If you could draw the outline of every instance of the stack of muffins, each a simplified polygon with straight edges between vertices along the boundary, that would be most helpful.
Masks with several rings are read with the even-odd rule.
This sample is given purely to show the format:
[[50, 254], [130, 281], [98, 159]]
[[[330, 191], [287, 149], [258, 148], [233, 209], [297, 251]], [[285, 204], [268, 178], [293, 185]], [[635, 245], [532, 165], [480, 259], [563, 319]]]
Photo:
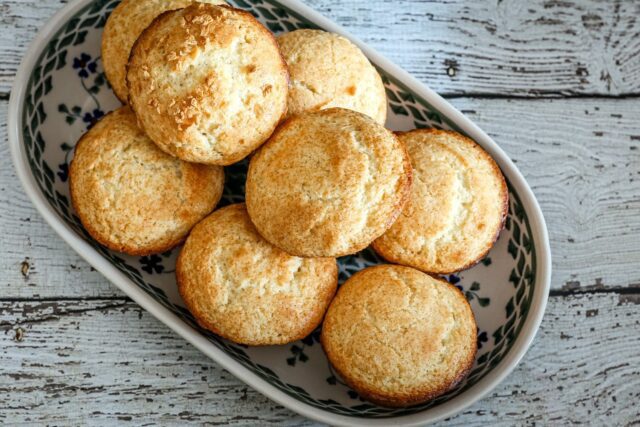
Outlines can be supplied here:
[[[124, 106], [104, 117], [79, 140], [70, 171], [70, 191], [75, 209], [89, 234], [108, 248], [137, 256], [163, 252], [185, 242], [176, 265], [177, 286], [186, 305], [202, 327], [235, 342], [248, 345], [278, 345], [304, 338], [322, 323], [321, 343], [331, 363], [346, 382], [368, 400], [387, 406], [409, 406], [434, 398], [455, 386], [471, 368], [476, 354], [476, 323], [463, 293], [437, 276], [459, 271], [483, 258], [497, 238], [506, 217], [508, 197], [504, 178], [492, 158], [471, 140], [455, 132], [425, 129], [395, 134], [385, 128], [387, 102], [381, 77], [358, 48], [343, 37], [318, 30], [297, 30], [276, 38], [250, 14], [216, 1], [194, 3], [188, 0], [123, 0], [110, 16], [103, 35], [102, 54], [107, 79]], [[214, 211], [224, 189], [224, 167], [250, 157], [245, 202]], [[356, 253], [370, 246], [391, 264], [369, 268], [355, 274], [338, 290], [338, 270], [335, 258]]]

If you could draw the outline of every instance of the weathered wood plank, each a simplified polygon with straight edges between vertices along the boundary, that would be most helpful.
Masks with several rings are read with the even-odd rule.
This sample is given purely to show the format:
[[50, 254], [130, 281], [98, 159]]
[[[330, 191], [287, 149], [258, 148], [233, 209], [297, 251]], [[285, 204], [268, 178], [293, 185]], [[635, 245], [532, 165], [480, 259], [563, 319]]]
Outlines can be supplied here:
[[[561, 100], [508, 100], [459, 98], [451, 101], [493, 136], [516, 162], [536, 193], [546, 218], [550, 234], [554, 264], [552, 288], [558, 290], [629, 287], [640, 288], [640, 242], [637, 237], [640, 231], [640, 100], [579, 99]], [[47, 226], [29, 202], [15, 176], [6, 143], [0, 146], [0, 231], [4, 242], [0, 249], [0, 270], [6, 272], [0, 284], [0, 292], [7, 297], [78, 297], [83, 296], [100, 297], [122, 295], [84, 262]], [[6, 101], [0, 101], [0, 139], [6, 139]], [[30, 266], [28, 279], [22, 275], [22, 263], [27, 257]]]
[[604, 100], [600, 99], [552, 100], [453, 99], [452, 103], [490, 134], [515, 162], [533, 189], [544, 213], [550, 236], [553, 261], [552, 289], [595, 289], [619, 287], [632, 287], [640, 290], [640, 184], [640, 100]]
[[[177, 425], [185, 422], [204, 423], [303, 425], [308, 423], [246, 387], [147, 313], [125, 299], [87, 302], [0, 302], [0, 369], [0, 422], [52, 424], [136, 424], [151, 423]], [[640, 408], [636, 403], [640, 397], [640, 313], [637, 299], [615, 293], [551, 298], [543, 325], [533, 346], [515, 372], [488, 397], [449, 421], [447, 425], [472, 425], [530, 423], [565, 425], [570, 423], [625, 424], [640, 418]]]
[[[361, 0], [307, 0], [308, 4], [340, 24], [439, 92], [452, 95], [493, 94], [525, 96], [537, 96], [543, 94], [601, 94], [608, 95], [640, 93], [640, 3], [636, 1], [600, 0], [495, 0], [461, 0], [441, 1], [401, 0], [392, 2]], [[0, 93], [7, 93], [18, 65], [30, 41], [50, 16], [67, 1], [3, 0], [0, 7]]]
[[[452, 102], [492, 135], [518, 165], [536, 192], [549, 226], [554, 262], [552, 286], [558, 296], [551, 298], [542, 329], [522, 364], [495, 392], [444, 425], [570, 424], [575, 423], [631, 425], [640, 419], [637, 402], [640, 395], [640, 315], [638, 309], [640, 287], [640, 149], [640, 2], [612, 0], [476, 0], [371, 2], [363, 0], [305, 0], [308, 4], [336, 21], [439, 92], [456, 97]], [[0, 289], [0, 369], [0, 424], [156, 424], [313, 425], [246, 387], [131, 302], [77, 256], [40, 218], [17, 182], [6, 144], [0, 144], [0, 267], [4, 273]], [[67, 1], [0, 0], [0, 140], [6, 140], [6, 99], [20, 59], [37, 30]], [[630, 95], [636, 99], [504, 100], [499, 97], [602, 96]], [[562, 297], [564, 292], [598, 290], [608, 292]], [[72, 301], [68, 298], [88, 298], [92, 300]], [[624, 287], [622, 294], [609, 291]]]
[[637, 297], [613, 294], [597, 294], [551, 298], [540, 330], [533, 345], [517, 369], [487, 398], [482, 400], [466, 411], [449, 421], [449, 425], [564, 425], [582, 424], [593, 425], [631, 425], [640, 419], [640, 407], [635, 403], [640, 395], [640, 355], [637, 350], [640, 345], [640, 313], [637, 305], [640, 301]]
[[53, 296], [67, 296], [108, 297], [122, 294], [112, 285], [96, 272], [57, 235], [37, 212], [24, 192], [21, 184], [15, 174], [7, 141], [7, 100], [0, 100], [0, 151], [0, 271], [4, 272], [0, 280], [0, 293], [3, 297], [26, 298], [45, 298]]

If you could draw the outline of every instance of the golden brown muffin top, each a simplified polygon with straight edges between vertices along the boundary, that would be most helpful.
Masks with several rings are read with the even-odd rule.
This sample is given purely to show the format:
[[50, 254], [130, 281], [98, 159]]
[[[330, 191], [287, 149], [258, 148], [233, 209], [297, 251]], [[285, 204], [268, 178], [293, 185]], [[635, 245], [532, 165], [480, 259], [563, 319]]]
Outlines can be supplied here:
[[508, 208], [508, 192], [504, 178], [494, 160], [475, 142], [455, 132], [432, 129], [422, 129], [399, 134], [399, 138], [405, 142], [412, 162], [414, 178], [410, 199], [396, 223], [381, 237], [374, 242], [373, 247], [381, 256], [392, 262], [411, 266], [427, 272], [443, 274], [455, 272], [467, 268], [482, 259], [493, 245], [502, 229]]
[[321, 336], [322, 345], [331, 363], [342, 378], [364, 398], [384, 406], [399, 407], [417, 404], [439, 396], [454, 387], [468, 372], [474, 361], [477, 348], [475, 318], [462, 292], [450, 284], [408, 267], [389, 265], [381, 265], [360, 271], [346, 281], [339, 290], [326, 315]]
[[265, 145], [255, 154], [250, 163], [246, 187], [246, 200], [249, 214], [259, 232], [271, 243], [290, 253], [300, 256], [340, 256], [357, 252], [383, 233], [396, 219], [408, 195], [411, 180], [410, 163], [403, 144], [390, 132], [365, 115], [351, 110], [334, 108], [292, 117], [279, 128]]
[[138, 255], [163, 252], [182, 242], [192, 227], [213, 210], [220, 199], [224, 183], [224, 170], [220, 167], [191, 164], [172, 157], [160, 150], [137, 126], [135, 116], [128, 107], [123, 107], [104, 117], [89, 130], [78, 142], [70, 169], [70, 188], [73, 205], [85, 228], [97, 241], [113, 250]]
[[288, 112], [289, 116], [307, 111], [315, 111], [328, 108], [337, 107], [355, 110], [367, 115], [384, 125], [387, 114], [387, 102], [385, 90], [381, 77], [362, 52], [355, 44], [340, 35], [319, 30], [302, 29], [280, 35], [277, 40], [290, 71], [290, 82]]
[[[194, 0], [123, 0], [111, 13], [105, 26], [102, 38], [102, 60], [105, 73], [116, 95], [123, 103], [127, 103], [128, 97], [128, 90], [126, 84], [126, 68], [132, 46], [143, 31], [158, 15], [170, 10], [180, 9], [194, 3]], [[196, 0], [201, 3], [226, 4], [223, 0]]]
[[268, 345], [288, 343], [305, 337], [319, 325], [336, 290], [338, 273], [336, 261], [332, 258], [301, 258], [292, 256], [268, 243], [257, 232], [249, 219], [244, 204], [236, 204], [218, 210], [197, 225], [190, 235], [179, 257], [176, 270], [180, 293], [187, 306], [201, 326], [237, 343], [252, 345]]
[[264, 142], [271, 134], [285, 113], [288, 87], [288, 74], [273, 35], [248, 12], [224, 6], [196, 4], [183, 9], [162, 14], [144, 31], [132, 49], [127, 76], [130, 103], [146, 133], [163, 150], [184, 160], [202, 163], [228, 165], [243, 159]]

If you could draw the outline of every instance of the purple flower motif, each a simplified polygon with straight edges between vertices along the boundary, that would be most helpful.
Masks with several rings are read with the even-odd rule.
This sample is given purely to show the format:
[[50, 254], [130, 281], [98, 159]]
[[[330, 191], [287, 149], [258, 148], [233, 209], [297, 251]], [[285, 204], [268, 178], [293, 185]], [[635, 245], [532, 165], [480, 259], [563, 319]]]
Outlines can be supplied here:
[[81, 53], [80, 57], [75, 57], [73, 60], [73, 68], [79, 70], [78, 74], [81, 78], [85, 78], [89, 77], [90, 72], [92, 74], [97, 71], [97, 64], [95, 60], [92, 60], [91, 56], [85, 53]]
[[455, 285], [455, 284], [459, 283], [461, 279], [457, 275], [453, 274], [452, 274], [445, 278], [450, 283]]
[[98, 109], [94, 109], [92, 112], [88, 112], [84, 114], [83, 119], [84, 122], [88, 124], [88, 128], [91, 128], [98, 120], [104, 116], [104, 112], [102, 110]]
[[66, 182], [68, 178], [69, 168], [67, 163], [66, 162], [62, 164], [59, 164], [59, 170], [57, 174], [62, 182]]
[[482, 348], [483, 344], [483, 343], [488, 341], [488, 337], [486, 332], [484, 331], [480, 333], [479, 333], [477, 337], [477, 348], [480, 349]]
[[164, 271], [164, 267], [161, 263], [162, 259], [156, 254], [149, 256], [144, 256], [140, 258], [141, 269], [150, 274], [154, 274], [154, 272], [158, 274], [162, 273]]
[[457, 287], [460, 291], [464, 291], [463, 287], [462, 286], [458, 284], [461, 280], [460, 277], [454, 274], [450, 274], [452, 275], [442, 277], [446, 280], [451, 284]]

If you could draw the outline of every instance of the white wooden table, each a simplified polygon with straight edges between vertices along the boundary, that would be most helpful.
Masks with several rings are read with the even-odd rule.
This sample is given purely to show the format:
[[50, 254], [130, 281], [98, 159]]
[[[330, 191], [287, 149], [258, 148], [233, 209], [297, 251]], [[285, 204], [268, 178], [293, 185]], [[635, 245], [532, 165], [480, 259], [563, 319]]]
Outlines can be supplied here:
[[[640, 0], [433, 0], [429, 1], [337, 0], [309, 0], [310, 5], [340, 23], [446, 97], [487, 131], [514, 159], [536, 193], [548, 223], [554, 262], [551, 297], [543, 324], [532, 347], [516, 371], [490, 395], [443, 425], [567, 424], [572, 423], [631, 425], [640, 423], [640, 119]], [[249, 389], [133, 303], [79, 257], [45, 224], [24, 194], [12, 167], [6, 142], [0, 144], [0, 346], [0, 424], [164, 424], [248, 424], [307, 425], [311, 423]], [[0, 140], [7, 140], [6, 113], [11, 84], [21, 57], [38, 29], [66, 0], [0, 0]]]

